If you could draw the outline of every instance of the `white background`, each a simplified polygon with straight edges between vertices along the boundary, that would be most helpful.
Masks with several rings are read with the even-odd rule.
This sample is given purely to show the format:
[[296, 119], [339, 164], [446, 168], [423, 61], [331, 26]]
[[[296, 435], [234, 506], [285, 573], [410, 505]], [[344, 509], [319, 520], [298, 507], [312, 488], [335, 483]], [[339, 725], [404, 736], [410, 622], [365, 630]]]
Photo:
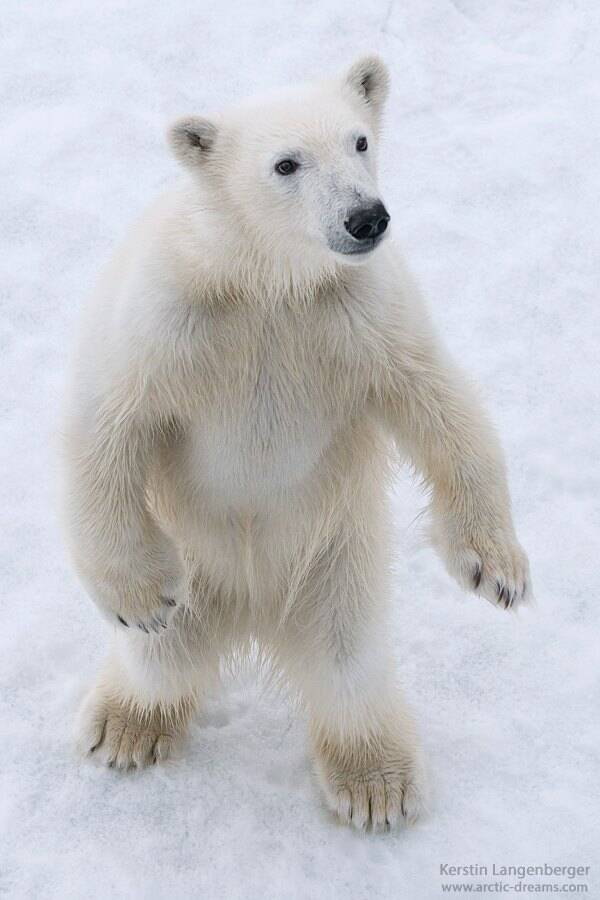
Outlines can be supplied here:
[[[598, 638], [600, 565], [599, 242], [600, 6], [593, 0], [371, 0], [367, 2], [167, 2], [3, 0], [1, 14], [0, 273], [1, 333], [1, 625], [0, 896], [38, 898], [437, 898], [440, 864], [595, 864], [598, 856]], [[432, 784], [431, 812], [417, 828], [380, 836], [356, 834], [336, 824], [321, 803], [311, 775], [304, 726], [283, 698], [266, 695], [251, 677], [228, 686], [195, 724], [184, 758], [171, 767], [126, 777], [75, 758], [70, 740], [74, 710], [103, 656], [105, 627], [70, 570], [62, 546], [56, 507], [57, 443], [65, 363], [78, 310], [115, 242], [152, 196], [178, 174], [164, 143], [165, 125], [178, 114], [208, 112], [246, 94], [331, 71], [374, 49], [392, 68], [393, 86], [381, 156], [383, 196], [392, 214], [394, 232], [427, 296], [434, 319], [455, 357], [478, 380], [507, 450], [518, 534], [530, 554], [538, 607], [531, 615], [506, 616], [454, 586], [423, 542], [415, 519], [425, 500], [406, 474], [395, 493], [398, 550], [394, 630], [401, 676], [421, 726]]]

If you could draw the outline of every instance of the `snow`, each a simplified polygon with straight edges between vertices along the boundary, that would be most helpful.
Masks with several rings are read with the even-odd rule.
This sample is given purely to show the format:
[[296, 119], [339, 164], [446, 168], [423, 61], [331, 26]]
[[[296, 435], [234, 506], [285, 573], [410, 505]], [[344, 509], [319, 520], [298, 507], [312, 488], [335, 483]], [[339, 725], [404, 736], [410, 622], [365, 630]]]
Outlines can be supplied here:
[[[401, 0], [224, 3], [6, 0], [2, 3], [0, 196], [1, 278], [1, 569], [5, 592], [0, 651], [3, 750], [0, 771], [0, 895], [12, 898], [404, 898], [418, 900], [441, 896], [439, 864], [597, 864], [600, 841], [598, 790], [598, 659], [600, 520], [598, 349], [600, 334], [598, 223], [598, 141], [600, 6], [590, 0]], [[164, 125], [176, 115], [219, 108], [233, 98], [331, 70], [372, 49], [383, 53], [394, 75], [380, 175], [395, 230], [450, 349], [481, 385], [507, 451], [518, 532], [531, 557], [538, 608], [526, 615], [508, 617], [453, 585], [421, 538], [416, 518], [424, 499], [406, 475], [394, 491], [398, 550], [394, 630], [401, 676], [420, 723], [432, 785], [430, 812], [418, 827], [378, 836], [345, 830], [326, 812], [313, 782], [304, 724], [283, 697], [267, 694], [251, 676], [230, 683], [196, 722], [185, 755], [171, 767], [124, 777], [75, 756], [70, 733], [77, 702], [102, 658], [106, 628], [71, 572], [63, 550], [56, 508], [56, 448], [64, 370], [76, 314], [103, 261], [135, 215], [177, 172], [164, 144]]]

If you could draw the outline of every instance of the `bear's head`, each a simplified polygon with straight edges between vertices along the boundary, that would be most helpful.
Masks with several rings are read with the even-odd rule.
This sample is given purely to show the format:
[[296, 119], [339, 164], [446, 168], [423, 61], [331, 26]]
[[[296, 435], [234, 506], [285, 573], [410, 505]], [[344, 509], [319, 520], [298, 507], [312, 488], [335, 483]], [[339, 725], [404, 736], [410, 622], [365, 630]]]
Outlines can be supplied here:
[[388, 69], [378, 57], [371, 56], [360, 59], [341, 76], [253, 101], [211, 119], [192, 116], [177, 121], [170, 130], [170, 142], [176, 156], [201, 182], [205, 208], [219, 220], [216, 226], [227, 245], [237, 241], [241, 248], [251, 246], [252, 252], [278, 256], [292, 263], [311, 258], [313, 264], [356, 263], [367, 258], [387, 234], [389, 217], [378, 190], [376, 176], [376, 142], [389, 82]]

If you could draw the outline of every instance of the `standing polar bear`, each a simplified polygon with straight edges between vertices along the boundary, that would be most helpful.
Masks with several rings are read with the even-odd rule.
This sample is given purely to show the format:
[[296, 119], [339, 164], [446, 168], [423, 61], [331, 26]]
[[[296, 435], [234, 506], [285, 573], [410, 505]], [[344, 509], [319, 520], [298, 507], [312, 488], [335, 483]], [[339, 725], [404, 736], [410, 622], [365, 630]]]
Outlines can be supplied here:
[[389, 524], [386, 490], [395, 443], [431, 487], [432, 536], [451, 574], [464, 586], [507, 609], [525, 601], [529, 592], [528, 562], [515, 537], [502, 456], [496, 438], [471, 390], [440, 347], [417, 292], [387, 239], [390, 219], [377, 188], [375, 156], [380, 119], [388, 88], [388, 72], [378, 57], [361, 58], [343, 76], [250, 103], [211, 119], [188, 117], [172, 126], [169, 143], [191, 177], [150, 209], [105, 273], [88, 311], [75, 360], [67, 428], [67, 507], [71, 550], [78, 574], [116, 632], [108, 662], [81, 709], [82, 744], [121, 769], [167, 758], [224, 659], [256, 648], [301, 697], [309, 718], [316, 771], [328, 802], [342, 820], [373, 828], [416, 819], [423, 804], [422, 767], [414, 729], [396, 683], [390, 639]]

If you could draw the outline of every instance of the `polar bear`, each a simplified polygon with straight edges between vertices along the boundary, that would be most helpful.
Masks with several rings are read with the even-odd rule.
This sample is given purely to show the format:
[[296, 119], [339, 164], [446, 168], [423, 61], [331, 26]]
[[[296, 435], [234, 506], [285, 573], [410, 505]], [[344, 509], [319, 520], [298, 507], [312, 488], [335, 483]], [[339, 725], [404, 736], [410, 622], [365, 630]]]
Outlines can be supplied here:
[[114, 629], [109, 660], [82, 707], [79, 736], [85, 749], [121, 769], [164, 759], [171, 753], [224, 661], [256, 648], [301, 699], [308, 718], [315, 766], [326, 800], [341, 819], [363, 829], [415, 821], [424, 804], [423, 769], [415, 728], [397, 685], [390, 642], [389, 520], [386, 490], [396, 449], [421, 473], [431, 492], [432, 537], [450, 573], [464, 586], [505, 609], [514, 609], [531, 595], [527, 560], [514, 535], [503, 459], [496, 437], [471, 389], [439, 345], [417, 290], [388, 238], [390, 218], [376, 182], [376, 144], [389, 80], [385, 65], [377, 56], [358, 59], [344, 74], [244, 104], [209, 119], [191, 116], [172, 125], [169, 142], [188, 177], [151, 207], [105, 272], [85, 316], [74, 362], [67, 420], [66, 497], [69, 542], [76, 571]]

